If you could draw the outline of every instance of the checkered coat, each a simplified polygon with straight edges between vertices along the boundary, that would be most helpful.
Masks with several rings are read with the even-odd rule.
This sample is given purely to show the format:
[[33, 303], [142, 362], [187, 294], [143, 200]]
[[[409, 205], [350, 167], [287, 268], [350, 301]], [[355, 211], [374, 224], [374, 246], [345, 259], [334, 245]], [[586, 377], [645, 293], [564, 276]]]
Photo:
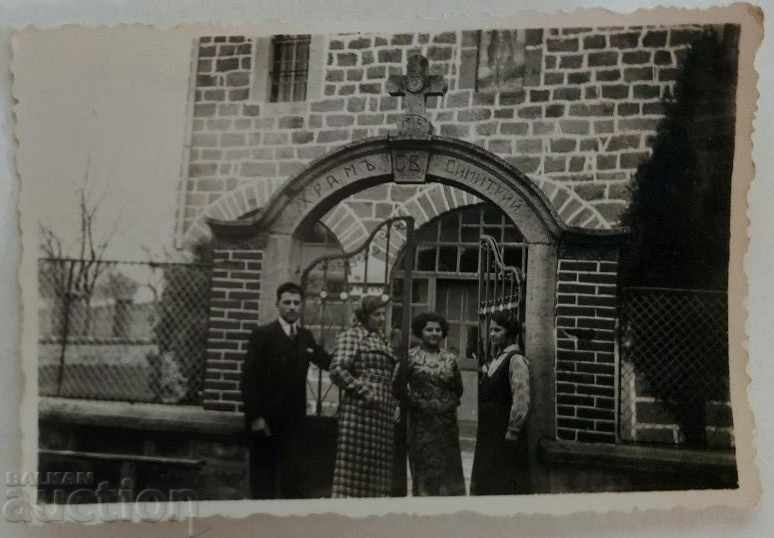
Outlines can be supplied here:
[[389, 496], [391, 492], [394, 436], [394, 411], [397, 403], [392, 393], [392, 380], [397, 362], [387, 341], [379, 333], [370, 333], [360, 323], [337, 336], [335, 353], [330, 368], [330, 378], [342, 391], [342, 397], [338, 412], [338, 438], [332, 497], [372, 497]]

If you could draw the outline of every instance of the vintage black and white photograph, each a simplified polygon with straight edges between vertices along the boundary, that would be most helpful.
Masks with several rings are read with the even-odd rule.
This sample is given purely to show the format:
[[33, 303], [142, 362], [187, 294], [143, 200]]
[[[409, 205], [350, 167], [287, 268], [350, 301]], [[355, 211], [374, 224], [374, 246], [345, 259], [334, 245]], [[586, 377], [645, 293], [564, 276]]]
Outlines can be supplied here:
[[746, 177], [739, 177], [738, 162], [749, 168], [748, 132], [754, 88], [739, 83], [749, 73], [759, 31], [743, 8], [703, 16], [598, 18], [577, 26], [572, 17], [557, 17], [555, 25], [528, 26], [512, 19], [471, 27], [324, 32], [141, 27], [32, 29], [14, 36], [13, 62], [16, 132], [22, 197], [25, 405], [34, 407], [32, 471], [62, 478], [36, 484], [37, 503], [67, 504], [193, 499], [198, 501], [448, 497], [467, 497], [616, 492], [715, 491], [733, 497], [743, 489], [738, 450], [751, 434], [734, 423], [747, 409], [742, 338], [745, 284], [735, 257], [744, 255]]

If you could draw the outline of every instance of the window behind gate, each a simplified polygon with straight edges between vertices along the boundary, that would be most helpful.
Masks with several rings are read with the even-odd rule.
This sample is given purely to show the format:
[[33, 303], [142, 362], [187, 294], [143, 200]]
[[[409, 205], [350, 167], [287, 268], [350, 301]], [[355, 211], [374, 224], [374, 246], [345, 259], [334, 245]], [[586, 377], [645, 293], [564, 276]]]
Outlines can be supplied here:
[[[502, 249], [505, 264], [518, 267], [526, 277], [527, 259], [527, 245], [522, 235], [499, 208], [488, 204], [481, 204], [449, 212], [427, 223], [418, 230], [412, 279], [412, 317], [424, 311], [435, 311], [444, 316], [450, 324], [446, 345], [448, 349], [463, 358], [461, 366], [467, 369], [477, 369], [477, 364], [474, 357], [478, 333], [478, 314], [479, 240], [482, 234], [491, 235]], [[395, 271], [396, 279], [393, 291], [391, 318], [392, 327], [398, 328], [403, 306], [400, 302], [402, 288], [401, 271]]]

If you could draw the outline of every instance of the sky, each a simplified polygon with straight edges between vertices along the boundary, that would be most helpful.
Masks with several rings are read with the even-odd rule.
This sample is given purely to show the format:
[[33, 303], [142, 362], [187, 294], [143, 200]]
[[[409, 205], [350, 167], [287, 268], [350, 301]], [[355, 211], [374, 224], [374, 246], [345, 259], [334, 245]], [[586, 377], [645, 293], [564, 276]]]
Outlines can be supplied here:
[[15, 95], [19, 103], [17, 110], [22, 128], [18, 132], [20, 151], [17, 162], [21, 178], [23, 223], [38, 222], [49, 226], [72, 247], [77, 244], [79, 226], [78, 191], [85, 186], [89, 201], [98, 205], [96, 238], [112, 237], [105, 258], [128, 260], [163, 259], [172, 251], [176, 197], [181, 176], [192, 39], [191, 34], [153, 31], [142, 27], [80, 30], [77, 40], [73, 28], [43, 33], [27, 32], [14, 44]]

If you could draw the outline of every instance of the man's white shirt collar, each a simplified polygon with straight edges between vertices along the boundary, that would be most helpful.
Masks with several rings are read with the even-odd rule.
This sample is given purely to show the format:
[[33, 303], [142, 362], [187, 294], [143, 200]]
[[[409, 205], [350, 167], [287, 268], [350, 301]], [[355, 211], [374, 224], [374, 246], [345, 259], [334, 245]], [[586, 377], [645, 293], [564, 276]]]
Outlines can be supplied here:
[[284, 332], [289, 337], [291, 333], [291, 325], [295, 326], [295, 331], [297, 335], [300, 327], [300, 324], [298, 320], [291, 324], [279, 316], [278, 320]]

